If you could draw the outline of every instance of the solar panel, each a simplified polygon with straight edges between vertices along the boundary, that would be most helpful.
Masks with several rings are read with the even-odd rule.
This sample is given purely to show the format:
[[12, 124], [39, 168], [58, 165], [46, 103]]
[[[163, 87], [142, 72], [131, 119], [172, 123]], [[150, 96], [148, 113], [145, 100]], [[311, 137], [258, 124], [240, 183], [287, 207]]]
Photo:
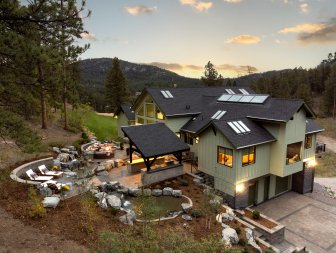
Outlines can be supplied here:
[[232, 122], [228, 122], [228, 125], [233, 129], [235, 133], [240, 134], [241, 133], [238, 129]]
[[221, 111], [221, 112], [216, 118], [218, 121], [221, 117], [222, 119], [222, 116], [227, 112], [225, 111]]
[[214, 119], [223, 111], [219, 110], [210, 118], [212, 119]]
[[251, 131], [242, 121], [238, 121], [238, 122], [241, 126], [242, 127], [243, 127], [246, 132], [251, 132]]
[[165, 91], [169, 98], [173, 98], [173, 96], [170, 92], [170, 91], [167, 90]]
[[240, 99], [244, 96], [240, 95], [232, 95], [232, 97], [228, 99], [228, 101], [232, 101], [235, 102], [239, 101], [239, 99]]
[[165, 97], [163, 98], [169, 98], [168, 93], [167, 95], [166, 91], [161, 90], [161, 94]]
[[237, 102], [248, 103], [254, 98], [254, 96], [248, 95], [246, 96], [242, 96], [241, 99]]
[[221, 102], [227, 101], [228, 101], [228, 100], [232, 95], [227, 94], [223, 94], [222, 96], [218, 98], [218, 101], [223, 101]]
[[237, 124], [239, 123], [235, 121], [233, 122], [232, 122], [239, 130], [241, 133], [245, 133], [246, 132], [244, 128], [241, 126], [239, 125], [241, 124]]
[[260, 104], [264, 102], [268, 97], [269, 96], [256, 96], [249, 102], [254, 103], [260, 103]]

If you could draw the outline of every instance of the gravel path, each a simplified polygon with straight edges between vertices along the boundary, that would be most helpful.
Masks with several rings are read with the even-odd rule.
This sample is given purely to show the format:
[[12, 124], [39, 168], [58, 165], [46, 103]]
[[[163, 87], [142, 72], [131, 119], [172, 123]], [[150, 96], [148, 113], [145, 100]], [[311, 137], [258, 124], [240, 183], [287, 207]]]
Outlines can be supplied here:
[[322, 178], [315, 177], [314, 182], [319, 184], [323, 186], [330, 187], [335, 193], [336, 191], [336, 177]]
[[326, 149], [335, 153], [336, 153], [336, 139], [334, 139], [330, 137], [319, 134], [318, 136], [317, 134], [317, 141], [321, 143], [325, 143], [326, 145]]

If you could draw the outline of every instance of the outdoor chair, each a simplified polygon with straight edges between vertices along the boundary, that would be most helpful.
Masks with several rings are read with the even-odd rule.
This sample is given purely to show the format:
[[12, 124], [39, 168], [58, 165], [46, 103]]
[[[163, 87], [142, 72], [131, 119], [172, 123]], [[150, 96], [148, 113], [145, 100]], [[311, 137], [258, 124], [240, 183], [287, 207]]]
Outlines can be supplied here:
[[48, 181], [54, 178], [52, 177], [54, 176], [39, 176], [31, 169], [27, 171], [26, 172], [27, 176], [31, 179], [29, 180], [36, 181]]
[[56, 193], [59, 193], [60, 192], [62, 188], [62, 184], [57, 182], [58, 181], [52, 180], [51, 180], [41, 183], [41, 186], [50, 188], [52, 190]]
[[42, 165], [38, 166], [38, 168], [42, 175], [47, 176], [52, 176], [59, 177], [63, 176], [63, 172], [57, 171], [52, 171], [48, 170], [46, 166], [45, 165]]

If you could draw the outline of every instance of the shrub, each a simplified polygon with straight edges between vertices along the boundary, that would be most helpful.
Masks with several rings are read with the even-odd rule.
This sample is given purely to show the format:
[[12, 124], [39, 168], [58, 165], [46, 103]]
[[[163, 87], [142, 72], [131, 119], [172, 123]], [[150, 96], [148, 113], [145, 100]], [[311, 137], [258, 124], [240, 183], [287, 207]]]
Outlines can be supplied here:
[[260, 212], [256, 210], [255, 209], [252, 213], [253, 220], [254, 219], [260, 219]]
[[240, 238], [238, 244], [244, 247], [246, 247], [248, 243], [246, 239], [244, 238]]
[[30, 217], [35, 218], [41, 218], [45, 216], [46, 214], [46, 210], [43, 206], [42, 201], [42, 197], [38, 195], [36, 189], [31, 187], [28, 191], [28, 197], [31, 204], [30, 213], [29, 212]]
[[191, 211], [191, 216], [197, 218], [201, 216], [201, 211], [197, 209], [195, 209]]
[[180, 183], [181, 186], [188, 186], [189, 185], [188, 181], [184, 180], [181, 180]]
[[86, 132], [82, 132], [81, 137], [83, 140], [88, 140], [89, 138]]
[[241, 233], [241, 228], [240, 227], [236, 227], [234, 228], [238, 235]]
[[118, 212], [118, 209], [112, 207], [111, 209], [111, 213], [114, 217]]

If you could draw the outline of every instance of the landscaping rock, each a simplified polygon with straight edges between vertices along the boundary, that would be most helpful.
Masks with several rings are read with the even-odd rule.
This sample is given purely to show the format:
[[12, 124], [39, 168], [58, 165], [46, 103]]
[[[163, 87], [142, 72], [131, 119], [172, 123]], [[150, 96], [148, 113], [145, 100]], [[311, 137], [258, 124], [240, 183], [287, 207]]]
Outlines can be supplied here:
[[133, 225], [133, 221], [135, 221], [136, 217], [135, 211], [131, 210], [129, 211], [124, 215], [119, 217], [120, 222], [122, 222], [124, 224], [129, 225]]
[[145, 188], [147, 189], [143, 189], [143, 195], [146, 196], [151, 196], [152, 195], [151, 190], [152, 189]]
[[54, 150], [52, 151], [58, 154], [62, 153], [61, 152], [59, 148], [57, 147], [53, 147], [52, 149]]
[[99, 192], [94, 195], [97, 199], [101, 200], [105, 195], [105, 193], [103, 192]]
[[137, 188], [129, 188], [129, 195], [134, 196], [136, 197], [141, 195], [141, 189]]
[[107, 192], [107, 184], [108, 183], [105, 182], [101, 183], [98, 187], [99, 191], [102, 192]]
[[182, 195], [182, 191], [180, 190], [173, 190], [172, 195], [175, 197], [181, 197]]
[[201, 179], [195, 178], [194, 177], [193, 181], [196, 185], [200, 185], [202, 183]]
[[105, 197], [104, 197], [99, 201], [97, 202], [100, 207], [104, 209], [108, 208], [107, 207], [107, 202]]
[[191, 204], [187, 203], [182, 203], [181, 206], [184, 212], [187, 213], [191, 210], [192, 206]]
[[192, 217], [186, 214], [183, 214], [182, 216], [182, 220], [183, 219], [187, 221], [192, 221]]
[[121, 208], [121, 199], [114, 195], [107, 195], [106, 198], [108, 203], [112, 208], [119, 209]]
[[169, 187], [165, 187], [164, 189], [163, 187], [163, 193], [162, 191], [163, 196], [171, 196], [173, 193], [173, 189]]
[[248, 242], [248, 244], [252, 246], [255, 250], [255, 252], [262, 253], [262, 251], [260, 247], [256, 242], [254, 238], [254, 235], [253, 230], [252, 230], [249, 228], [245, 228], [246, 234], [246, 238]]
[[70, 149], [66, 148], [62, 148], [60, 149], [62, 153], [69, 153], [70, 151]]
[[41, 187], [39, 190], [40, 194], [44, 197], [49, 197], [53, 195], [51, 194], [53, 194], [51, 189], [48, 187]]
[[98, 165], [97, 169], [96, 167], [95, 169], [95, 173], [98, 173], [106, 170], [105, 166], [101, 165]]
[[238, 244], [239, 240], [239, 238], [235, 229], [229, 227], [222, 229], [222, 241], [226, 242], [224, 243]]
[[77, 173], [72, 171], [64, 171], [64, 173], [63, 174], [67, 177], [71, 177], [76, 178], [77, 177]]
[[[117, 181], [110, 181], [112, 182], [108, 182], [106, 185], [106, 191], [110, 193], [111, 192], [116, 191], [119, 187], [120, 183]], [[109, 173], [107, 172], [105, 171], [105, 173]]]
[[155, 196], [161, 196], [162, 194], [162, 190], [160, 189], [153, 189], [152, 191], [152, 195]]
[[58, 197], [45, 197], [43, 201], [42, 200], [43, 207], [50, 208], [56, 208], [60, 201], [60, 198]]
[[117, 189], [117, 192], [122, 194], [127, 195], [129, 194], [129, 188], [124, 187], [120, 187], [122, 188]]

